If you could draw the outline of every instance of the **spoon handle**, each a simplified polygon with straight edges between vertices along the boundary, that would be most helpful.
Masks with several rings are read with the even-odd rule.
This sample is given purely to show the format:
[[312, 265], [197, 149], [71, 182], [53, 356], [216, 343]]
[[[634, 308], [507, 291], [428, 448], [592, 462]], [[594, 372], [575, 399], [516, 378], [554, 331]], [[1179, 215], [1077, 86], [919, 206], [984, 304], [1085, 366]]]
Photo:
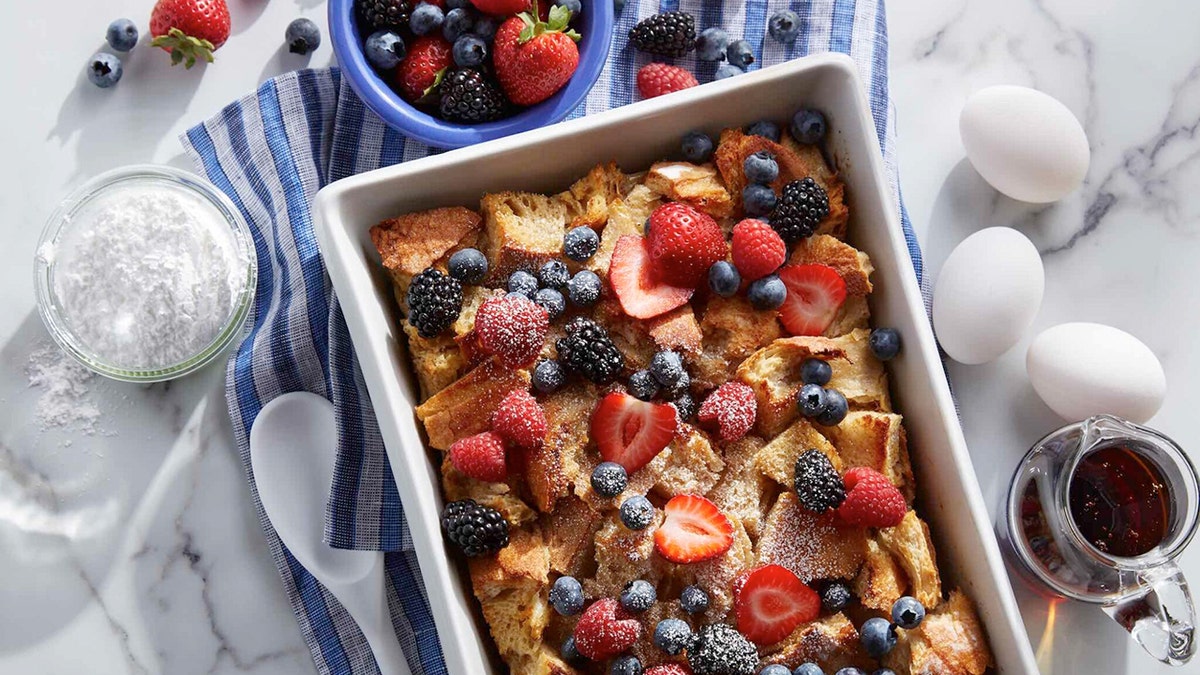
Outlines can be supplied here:
[[382, 675], [411, 675], [407, 660], [396, 635], [388, 609], [382, 560], [384, 555], [379, 553], [379, 559], [370, 573], [355, 583], [327, 587], [345, 608], [358, 625], [368, 642]]

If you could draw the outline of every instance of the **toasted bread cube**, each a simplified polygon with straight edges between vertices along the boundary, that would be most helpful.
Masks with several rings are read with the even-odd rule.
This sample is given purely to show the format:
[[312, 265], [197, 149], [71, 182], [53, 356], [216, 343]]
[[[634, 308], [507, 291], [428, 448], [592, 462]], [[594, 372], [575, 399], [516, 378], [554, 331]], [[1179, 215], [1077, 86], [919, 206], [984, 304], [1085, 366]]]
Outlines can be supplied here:
[[882, 612], [890, 612], [892, 606], [905, 592], [908, 584], [906, 575], [892, 555], [879, 544], [875, 537], [867, 539], [866, 556], [864, 564], [854, 582], [855, 593], [862, 606]]
[[591, 270], [603, 279], [607, 279], [612, 256], [617, 242], [622, 235], [642, 235], [644, 222], [663, 201], [658, 195], [643, 185], [637, 185], [624, 198], [609, 205], [608, 219], [602, 233], [597, 253], [585, 263], [585, 268]]
[[869, 278], [874, 269], [869, 257], [864, 253], [831, 236], [818, 234], [803, 240], [797, 244], [788, 261], [788, 265], [815, 264], [822, 264], [833, 268], [842, 278], [845, 283], [848, 296], [859, 297], [868, 295], [873, 289]]
[[531, 454], [526, 477], [538, 508], [545, 513], [551, 511], [557, 501], [568, 494], [573, 484], [579, 497], [586, 499], [595, 493], [580, 493], [584, 486], [590, 491], [590, 475], [595, 464], [587, 450], [591, 414], [597, 402], [598, 392], [590, 383], [574, 382], [551, 394], [542, 396], [539, 400], [547, 420], [548, 430], [545, 442], [539, 451]]
[[543, 643], [539, 650], [532, 654], [521, 654], [510, 657], [509, 666], [512, 673], [522, 673], [528, 675], [580, 675], [580, 672], [563, 661], [559, 655], [557, 650]]
[[782, 492], [768, 515], [756, 548], [757, 564], [778, 564], [789, 569], [806, 583], [819, 579], [850, 579], [856, 576], [865, 556], [866, 538], [863, 528], [839, 528], [834, 526], [829, 515], [819, 516], [802, 507], [795, 492]]
[[604, 227], [609, 215], [609, 205], [622, 198], [628, 178], [615, 163], [595, 166], [584, 178], [577, 181], [566, 191], [556, 196], [566, 206], [570, 227], [588, 226], [598, 230]]
[[906, 445], [906, 436], [900, 415], [870, 411], [853, 411], [837, 426], [823, 428], [826, 435], [836, 448], [846, 467], [865, 466], [876, 470], [884, 475], [905, 494], [907, 501], [911, 503], [914, 493], [914, 485], [912, 469]]
[[[647, 467], [647, 474], [655, 477], [652, 490], [666, 500], [678, 494], [705, 494], [717, 484], [725, 467], [724, 461], [705, 435], [692, 426], [684, 424], [675, 438], [652, 462], [659, 462], [661, 466]], [[635, 476], [635, 481], [640, 471]]]
[[715, 167], [711, 164], [697, 165], [686, 162], [658, 162], [651, 167], [645, 178], [645, 185], [668, 200], [686, 203], [716, 218], [728, 217], [733, 211], [734, 201], [724, 185]]
[[992, 658], [985, 635], [970, 601], [964, 593], [956, 589], [938, 609], [927, 614], [920, 626], [911, 630], [899, 630], [899, 639], [895, 648], [884, 657], [883, 664], [899, 673], [950, 675], [981, 675], [992, 666]]
[[809, 662], [819, 664], [828, 674], [845, 667], [859, 667], [870, 673], [872, 662], [861, 646], [859, 635], [850, 619], [840, 612], [802, 625], [783, 641], [776, 645], [768, 647], [763, 659], [763, 664], [783, 664], [792, 669]]
[[510, 544], [495, 555], [469, 559], [469, 567], [473, 588], [500, 654], [506, 658], [536, 653], [541, 647], [543, 633], [553, 613], [547, 601], [545, 590], [549, 582], [549, 554], [539, 528], [531, 527], [510, 530]]
[[470, 499], [500, 512], [513, 528], [520, 527], [537, 519], [537, 513], [532, 509], [514, 493], [511, 485], [507, 483], [497, 483], [475, 480], [458, 471], [449, 460], [449, 454], [445, 454], [441, 467], [443, 490], [446, 501], [455, 501]]
[[744, 297], [737, 296], [730, 298], [711, 297], [700, 321], [702, 336], [701, 353], [697, 356], [685, 355], [691, 367], [693, 383], [704, 389], [715, 388], [733, 378], [738, 366], [749, 356], [780, 337], [782, 330], [774, 313], [756, 311]]
[[[616, 512], [611, 512], [603, 521], [595, 537], [595, 552], [596, 572], [591, 578], [582, 580], [587, 597], [617, 597], [625, 584], [634, 579], [644, 579], [656, 585], [661, 577], [661, 571], [654, 563], [655, 559], [653, 534], [662, 518], [661, 513], [656, 514], [656, 520], [648, 527], [639, 531], [630, 530], [621, 523]], [[634, 494], [627, 490], [623, 499]]]
[[453, 338], [445, 334], [429, 339], [420, 337], [416, 328], [404, 323], [403, 328], [408, 338], [408, 349], [419, 383], [421, 400], [426, 400], [454, 382], [467, 367], [467, 361]]
[[844, 335], [859, 329], [870, 329], [870, 314], [868, 302], [866, 296], [848, 296], [839, 308], [830, 324], [822, 334], [826, 337], [836, 337]]
[[686, 304], [681, 307], [649, 320], [649, 333], [659, 350], [674, 350], [683, 354], [698, 355], [701, 349], [703, 336], [699, 325], [690, 304]]
[[586, 563], [592, 559], [595, 535], [602, 522], [602, 516], [577, 497], [571, 496], [560, 501], [553, 512], [542, 516], [543, 530], [546, 534], [551, 569], [559, 574], [575, 576], [579, 574]]
[[606, 329], [614, 344], [624, 356], [626, 369], [632, 371], [647, 368], [656, 350], [655, 342], [649, 332], [649, 324], [645, 321], [635, 320], [626, 315], [615, 297], [609, 296], [602, 299], [597, 305], [592, 316], [595, 322]]
[[489, 282], [499, 284], [518, 269], [534, 272], [544, 263], [561, 256], [567, 220], [567, 206], [558, 199], [532, 193], [503, 192], [485, 195], [480, 203], [484, 217], [484, 230], [481, 247], [489, 262]]
[[801, 418], [797, 420], [760, 450], [755, 458], [756, 468], [764, 475], [774, 480], [786, 489], [794, 489], [795, 464], [799, 456], [809, 449], [818, 449], [828, 457], [835, 470], [842, 471], [843, 463], [836, 448], [807, 420]]
[[936, 607], [941, 600], [942, 587], [935, 552], [927, 524], [919, 518], [915, 512], [910, 510], [905, 515], [900, 524], [894, 527], [878, 530], [877, 535], [879, 544], [894, 557], [907, 576], [912, 588], [911, 594], [928, 609]]
[[772, 496], [773, 484], [760, 472], [756, 463], [757, 455], [766, 444], [762, 439], [755, 436], [746, 436], [738, 441], [725, 445], [724, 452], [725, 470], [719, 482], [707, 495], [722, 512], [741, 521], [750, 537], [757, 538], [759, 533], [759, 525], [765, 519], [768, 497]]
[[371, 228], [370, 236], [397, 288], [397, 298], [404, 310], [404, 295], [413, 276], [443, 260], [454, 250], [472, 245], [480, 233], [482, 220], [478, 213], [463, 207], [446, 207], [408, 214], [384, 221]]
[[457, 440], [489, 429], [493, 412], [503, 398], [514, 389], [529, 389], [530, 376], [527, 370], [510, 370], [493, 361], [487, 361], [473, 369], [449, 386], [443, 389], [416, 408], [417, 418], [424, 423], [430, 446], [445, 451]]
[[734, 586], [737, 579], [742, 573], [755, 567], [755, 556], [752, 543], [742, 523], [734, 516], [726, 514], [733, 527], [733, 543], [727, 551], [710, 560], [684, 565], [671, 566], [675, 582], [672, 589], [677, 593], [685, 586], [691, 584], [700, 585], [709, 595], [709, 605], [704, 615], [708, 622], [723, 621], [734, 606]]

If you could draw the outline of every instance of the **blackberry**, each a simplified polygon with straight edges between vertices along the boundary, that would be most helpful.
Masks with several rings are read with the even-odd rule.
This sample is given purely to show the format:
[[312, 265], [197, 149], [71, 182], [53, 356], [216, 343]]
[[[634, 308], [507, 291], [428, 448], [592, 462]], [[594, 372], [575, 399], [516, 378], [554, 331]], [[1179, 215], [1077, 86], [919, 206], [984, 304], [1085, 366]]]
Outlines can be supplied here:
[[694, 416], [698, 409], [694, 399], [689, 393], [684, 393], [671, 402], [676, 408], [680, 419], [685, 421]]
[[784, 188], [770, 219], [770, 224], [789, 246], [814, 234], [821, 221], [829, 215], [829, 202], [825, 191], [812, 177], [805, 178], [787, 183]]
[[440, 86], [441, 94], [439, 109], [442, 118], [448, 121], [466, 123], [480, 123], [497, 119], [505, 114], [508, 102], [500, 88], [487, 79], [483, 73], [477, 70], [463, 68], [451, 71], [445, 78]]
[[408, 0], [356, 0], [356, 6], [359, 19], [366, 26], [360, 26], [360, 30], [364, 33], [382, 29], [405, 27], [408, 23], [412, 7]]
[[578, 316], [566, 325], [566, 337], [558, 339], [556, 346], [560, 364], [568, 370], [580, 373], [597, 384], [603, 385], [613, 383], [625, 364], [623, 356], [613, 343], [606, 330], [589, 319]]
[[823, 609], [828, 613], [835, 614], [842, 611], [851, 601], [853, 597], [850, 588], [846, 583], [836, 580], [832, 580], [824, 583], [820, 588], [820, 596]]
[[470, 558], [495, 553], [509, 544], [509, 524], [500, 512], [487, 506], [481, 505], [470, 499], [448, 503], [442, 513], [441, 523], [450, 540], [462, 549], [463, 553]]
[[845, 499], [845, 486], [840, 476], [826, 455], [818, 449], [810, 449], [803, 452], [796, 461], [794, 469], [795, 482], [794, 486], [802, 507], [819, 514], [838, 507]]
[[747, 639], [731, 626], [718, 623], [705, 626], [699, 630], [687, 651], [688, 662], [694, 675], [753, 675], [757, 670], [759, 659], [756, 647]]
[[644, 52], [666, 56], [685, 56], [695, 48], [696, 33], [694, 16], [685, 12], [673, 11], [653, 15], [639, 22], [629, 33], [629, 43], [639, 50]]
[[417, 328], [419, 335], [424, 338], [433, 338], [451, 326], [459, 316], [463, 302], [462, 284], [458, 280], [445, 275], [435, 268], [429, 268], [414, 277], [407, 292], [408, 318], [409, 324]]

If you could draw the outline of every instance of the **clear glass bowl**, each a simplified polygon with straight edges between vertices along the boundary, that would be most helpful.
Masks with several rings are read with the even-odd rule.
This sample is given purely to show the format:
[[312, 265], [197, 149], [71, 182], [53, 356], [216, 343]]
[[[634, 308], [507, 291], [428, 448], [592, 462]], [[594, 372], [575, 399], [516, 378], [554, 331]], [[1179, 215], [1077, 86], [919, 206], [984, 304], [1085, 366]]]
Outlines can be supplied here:
[[[98, 176], [69, 195], [49, 218], [40, 238], [35, 256], [35, 283], [39, 314], [56, 343], [80, 363], [99, 374], [121, 381], [148, 383], [169, 380], [194, 372], [219, 357], [241, 332], [254, 298], [257, 278], [257, 262], [250, 229], [231, 200], [223, 193], [193, 174], [167, 166], [151, 165], [136, 165], [117, 169]], [[55, 253], [75, 221], [75, 216], [97, 198], [115, 189], [144, 184], [182, 188], [204, 199], [219, 211], [230, 227], [235, 247], [244, 266], [242, 286], [233, 299], [232, 310], [214, 339], [201, 350], [171, 365], [149, 368], [132, 368], [112, 363], [93, 351], [72, 330], [55, 291]]]

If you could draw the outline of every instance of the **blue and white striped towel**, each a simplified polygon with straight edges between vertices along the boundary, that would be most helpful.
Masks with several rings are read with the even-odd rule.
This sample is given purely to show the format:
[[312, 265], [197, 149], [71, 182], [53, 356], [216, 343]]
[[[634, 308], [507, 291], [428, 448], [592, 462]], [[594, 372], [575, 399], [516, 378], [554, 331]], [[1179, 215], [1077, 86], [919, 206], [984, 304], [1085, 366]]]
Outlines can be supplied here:
[[[321, 260], [312, 227], [310, 203], [318, 188], [343, 177], [424, 156], [431, 150], [402, 136], [368, 112], [336, 70], [294, 72], [274, 79], [185, 134], [181, 140], [201, 171], [231, 198], [249, 222], [254, 238], [260, 276], [250, 331], [227, 365], [227, 398], [235, 435], [271, 552], [319, 672], [357, 675], [379, 672], [363, 636], [343, 608], [294, 559], [276, 536], [258, 501], [248, 453], [248, 432], [261, 407], [279, 394], [303, 389], [328, 397], [335, 406], [339, 428], [339, 453], [325, 535], [331, 546], [386, 551], [389, 603], [395, 628], [415, 675], [447, 673], [401, 504], [342, 313]], [[657, 12], [679, 9], [696, 15], [699, 29], [720, 25], [734, 35], [743, 34], [755, 49], [756, 68], [812, 53], [841, 51], [853, 57], [867, 86], [883, 154], [899, 205], [894, 138], [894, 114], [888, 97], [887, 40], [883, 0], [631, 0], [618, 18], [609, 64], [575, 117], [631, 102], [636, 70], [648, 59], [625, 46], [628, 30], [639, 20]], [[804, 30], [794, 44], [785, 46], [765, 37], [768, 17], [786, 7], [801, 15]], [[906, 213], [900, 213], [917, 275], [922, 271], [920, 253]], [[713, 64], [698, 64], [690, 57], [680, 64], [711, 80]]]

